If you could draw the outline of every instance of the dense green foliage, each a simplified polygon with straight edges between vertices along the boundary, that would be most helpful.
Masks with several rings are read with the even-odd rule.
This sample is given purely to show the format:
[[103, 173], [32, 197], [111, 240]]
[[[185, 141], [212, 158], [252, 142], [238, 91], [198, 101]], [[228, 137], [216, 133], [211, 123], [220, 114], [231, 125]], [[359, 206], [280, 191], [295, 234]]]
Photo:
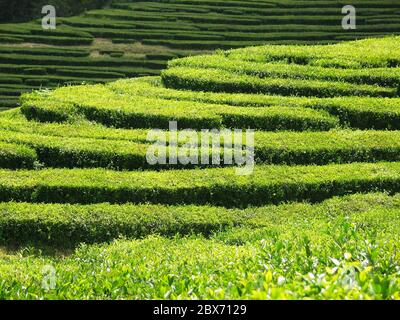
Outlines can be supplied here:
[[[307, 223], [312, 223], [314, 229], [325, 227], [339, 216], [346, 217], [351, 221], [357, 223], [364, 222], [375, 228], [384, 227], [384, 232], [399, 232], [397, 222], [400, 212], [400, 201], [398, 195], [392, 197], [382, 194], [369, 194], [367, 195], [355, 195], [327, 200], [319, 204], [298, 203], [252, 208], [242, 210], [208, 206], [184, 206], [138, 205], [126, 204], [120, 205], [102, 204], [82, 205], [60, 204], [4, 203], [0, 204], [1, 215], [0, 220], [0, 243], [18, 245], [49, 245], [61, 248], [73, 247], [82, 242], [89, 243], [105, 242], [119, 237], [140, 238], [155, 234], [171, 237], [177, 235], [198, 235], [228, 238], [229, 232], [234, 227], [237, 239], [232, 238], [228, 241], [239, 243], [257, 240], [267, 230], [270, 235], [289, 234], [295, 229], [310, 229]], [[240, 236], [239, 230], [253, 230], [254, 239]], [[386, 222], [382, 225], [385, 215], [389, 215]]]
[[[0, 118], [0, 140], [8, 143], [21, 144], [36, 150], [37, 160], [45, 166], [62, 167], [101, 167], [119, 169], [153, 169], [157, 166], [149, 166], [146, 161], [146, 152], [151, 142], [146, 139], [148, 130], [142, 129], [137, 130], [115, 129], [83, 122], [79, 123], [43, 123], [26, 120], [18, 110], [2, 114]], [[332, 163], [389, 161], [400, 161], [399, 131], [351, 130], [332, 130], [327, 132], [267, 132], [259, 131], [255, 132], [255, 154], [256, 162], [275, 164], [323, 164]], [[191, 148], [192, 154], [196, 153], [199, 160], [203, 151], [200, 146]], [[13, 161], [8, 159], [1, 166], [7, 168], [13, 165]], [[166, 149], [166, 155], [168, 159], [170, 149]], [[223, 133], [220, 138], [222, 144], [224, 140]], [[220, 159], [224, 160], [222, 150]], [[165, 140], [168, 145], [168, 134]], [[247, 145], [244, 139], [243, 146]]]
[[251, 94], [239, 93], [203, 92], [184, 90], [174, 90], [161, 86], [158, 78], [145, 78], [141, 79], [122, 80], [108, 85], [118, 93], [126, 94], [131, 97], [136, 96], [155, 97], [170, 100], [189, 101], [200, 102], [210, 104], [222, 104], [234, 106], [253, 107], [265, 107], [278, 106], [310, 108], [327, 111], [339, 118], [343, 125], [348, 125], [354, 128], [367, 129], [387, 129], [396, 130], [400, 129], [400, 115], [398, 106], [400, 102], [399, 98], [384, 99], [380, 98], [362, 97], [342, 97], [328, 98], [303, 97]]
[[[102, 298], [113, 299], [233, 299], [400, 299], [399, 267], [400, 161], [400, 119], [398, 89], [399, 37], [389, 37], [327, 46], [266, 46], [217, 52], [210, 56], [198, 56], [172, 61], [160, 77], [120, 80], [114, 83], [60, 87], [52, 91], [42, 90], [22, 95], [21, 107], [0, 114], [0, 255], [0, 299]], [[178, 153], [170, 138], [191, 132], [198, 139], [201, 130], [219, 129], [211, 135], [217, 141], [230, 142], [225, 129], [254, 129], [254, 170], [247, 175], [238, 174], [238, 166], [226, 163], [224, 156], [234, 150], [218, 150], [222, 161], [216, 165], [211, 161], [211, 149], [205, 150], [209, 164], [192, 163], [175, 165], [168, 162]], [[171, 120], [177, 120], [178, 132], [161, 130], [159, 152], [166, 154], [167, 162], [150, 165], [145, 156], [155, 141], [147, 138], [151, 129], [168, 129]], [[204, 149], [195, 144], [188, 144], [188, 136], [177, 143], [180, 152], [203, 156]], [[54, 270], [55, 288], [44, 287], [49, 266]], [[41, 66], [28, 71], [36, 77], [45, 76]], [[79, 52], [71, 50], [71, 59], [82, 59]], [[207, 2], [209, 6], [221, 5], [221, 1]], [[250, 147], [248, 140], [242, 137], [243, 147]], [[311, 2], [303, 1], [296, 5], [311, 6]]]
[[[241, 129], [250, 128], [265, 130], [280, 130], [284, 129], [301, 131], [306, 129], [325, 130], [338, 126], [338, 120], [324, 111], [314, 110], [310, 108], [290, 107], [273, 107], [267, 108], [235, 107], [186, 101], [176, 101], [136, 96], [134, 100], [127, 96], [122, 96], [103, 86], [95, 85], [83, 87], [68, 87], [59, 89], [50, 94], [36, 94], [26, 95], [22, 100], [23, 104], [22, 111], [28, 119], [34, 119], [40, 121], [65, 121], [75, 117], [83, 115], [89, 120], [120, 128], [153, 128], [168, 129], [169, 121], [176, 120], [182, 128], [203, 129], [211, 129], [224, 127]], [[84, 91], [84, 97], [80, 96]], [[78, 89], [80, 94], [76, 95]]]
[[25, 146], [21, 146], [17, 144], [13, 144], [2, 142], [0, 142], [0, 167], [5, 168], [9, 168], [13, 169], [20, 168], [33, 168], [34, 164], [37, 159], [37, 155], [36, 155], [35, 151], [30, 148]]
[[[79, 239], [81, 234], [85, 239], [96, 240], [101, 229], [112, 227], [123, 235], [133, 236], [153, 231], [167, 234], [171, 231], [179, 231], [181, 226], [196, 233], [204, 230], [215, 231], [206, 239], [202, 237], [178, 238], [168, 239], [157, 236], [135, 241], [120, 240], [107, 245], [81, 246], [71, 257], [38, 256], [32, 249], [16, 254], [3, 254], [0, 270], [2, 277], [0, 288], [0, 298], [36, 299], [40, 298], [127, 299], [230, 299], [234, 298], [247, 299], [399, 299], [398, 257], [399, 211], [398, 197], [392, 198], [382, 195], [372, 195], [332, 200], [315, 207], [305, 204], [263, 208], [248, 211], [245, 217], [242, 212], [222, 212], [220, 217], [214, 208], [183, 207], [179, 208], [141, 207], [126, 207], [113, 211], [113, 221], [103, 216], [110, 207], [106, 205], [95, 207], [70, 207], [66, 214], [75, 213], [79, 218], [74, 217], [76, 229], [65, 223], [65, 206], [41, 207], [46, 212], [38, 217], [24, 205], [8, 204], [18, 212], [7, 228], [6, 217], [0, 220], [2, 230], [17, 231], [19, 225], [32, 225], [28, 220], [39, 218], [44, 227], [47, 220], [51, 227], [47, 234], [56, 244], [59, 238], [53, 236], [57, 229], [68, 232], [72, 239]], [[43, 289], [43, 282], [49, 273], [49, 265], [55, 270], [55, 289]], [[35, 240], [44, 239], [46, 235], [34, 225], [32, 231]], [[224, 231], [232, 223], [238, 226]], [[234, 215], [238, 222], [233, 222], [230, 214]], [[40, 206], [34, 206], [31, 210], [39, 210]]]
[[0, 200], [5, 201], [15, 200], [54, 203], [97, 203], [101, 202], [124, 203], [142, 203], [146, 202], [172, 204], [211, 204], [232, 207], [237, 206], [241, 207], [286, 201], [295, 201], [308, 200], [317, 201], [336, 195], [343, 195], [356, 192], [369, 192], [379, 190], [391, 192], [400, 192], [400, 163], [388, 163], [366, 164], [357, 163], [344, 165], [310, 166], [256, 166], [252, 175], [246, 176], [238, 176], [236, 170], [231, 168], [196, 170], [176, 170], [157, 172], [118, 172], [99, 169], [46, 169], [35, 172], [0, 170]]
[[227, 92], [232, 93], [236, 92], [283, 95], [312, 96], [324, 97], [347, 96], [358, 96], [385, 97], [393, 97], [397, 96], [397, 89], [385, 88], [373, 86], [347, 84], [339, 82], [332, 82], [312, 80], [306, 80], [279, 78], [274, 78], [260, 79], [259, 77], [246, 75], [240, 75], [221, 70], [190, 68], [185, 68], [181, 67], [163, 71], [162, 76], [163, 82], [167, 87], [201, 91], [222, 92]]
[[270, 77], [275, 78], [306, 79], [332, 81], [336, 82], [340, 81], [358, 84], [364, 84], [384, 86], [397, 86], [400, 82], [400, 68], [392, 68], [388, 69], [383, 67], [377, 68], [359, 69], [349, 69], [317, 66], [310, 63], [309, 65], [295, 64], [289, 66], [285, 63], [273, 62], [267, 63], [263, 62], [243, 61], [238, 65], [231, 62], [235, 60], [229, 57], [229, 54], [223, 53], [224, 54], [214, 55], [206, 59], [202, 56], [191, 57], [184, 59], [175, 60], [168, 64], [171, 67], [178, 67], [210, 69], [219, 69], [236, 74], [256, 76], [262, 79]]
[[[196, 1], [166, 0], [136, 1], [120, 0], [49, 0], [44, 3], [55, 5], [58, 17], [56, 30], [41, 30], [41, 7], [45, 1], [11, 0], [0, 6], [0, 21], [5, 22], [13, 20], [26, 21], [31, 16], [39, 19], [24, 23], [0, 23], [0, 107], [6, 108], [16, 106], [21, 93], [42, 87], [53, 88], [61, 84], [104, 83], [117, 78], [158, 75], [160, 70], [165, 68], [167, 60], [217, 49], [227, 49], [266, 44], [328, 44], [374, 36], [400, 34], [400, 20], [396, 12], [400, 7], [394, 0], [379, 1], [379, 5], [373, 0], [355, 1], [351, 4], [357, 7], [357, 30], [343, 30], [341, 26], [343, 2], [339, 1], [286, 1], [268, 0], [246, 1], [239, 0], [217, 1], [200, 0]], [[399, 84], [396, 75], [381, 74], [379, 69], [371, 73], [352, 71], [345, 72], [310, 69], [289, 71], [291, 78], [308, 77], [340, 81], [344, 78], [358, 83], [375, 84], [384, 80], [392, 84]], [[348, 62], [321, 57], [312, 62], [315, 67], [349, 67]], [[294, 81], [286, 90], [300, 94], [315, 94], [317, 89], [310, 90], [311, 84], [305, 88], [305, 84]], [[326, 87], [325, 95], [349, 94], [354, 86], [338, 84], [334, 88]], [[288, 75], [282, 66], [269, 66], [274, 68], [266, 75]], [[394, 90], [379, 88], [372, 95], [392, 95]], [[268, 90], [277, 88], [283, 82], [271, 79], [268, 84]], [[246, 73], [253, 73], [249, 65], [243, 64], [242, 69], [247, 69]], [[258, 85], [256, 89], [264, 92], [266, 88]], [[296, 55], [300, 60], [311, 55]], [[353, 62], [352, 67], [356, 67], [359, 63]], [[95, 8], [100, 8], [96, 10], [82, 11]], [[82, 13], [78, 16], [64, 17]]]
[[[396, 52], [399, 47], [397, 41], [392, 41], [387, 38], [373, 42], [369, 40], [339, 44], [334, 46], [310, 46], [306, 47], [286, 46], [268, 46], [237, 50], [230, 52], [221, 52], [209, 60], [203, 56], [186, 58], [169, 63], [170, 68], [162, 73], [162, 81], [169, 87], [200, 91], [225, 92], [260, 93], [268, 94], [323, 97], [348, 96], [395, 97], [398, 93], [398, 70], [397, 66], [400, 61]], [[365, 52], [365, 47], [376, 46], [380, 44], [383, 48], [378, 55], [373, 51]], [[333, 56], [332, 52], [341, 52]], [[349, 59], [352, 59], [349, 66]]]

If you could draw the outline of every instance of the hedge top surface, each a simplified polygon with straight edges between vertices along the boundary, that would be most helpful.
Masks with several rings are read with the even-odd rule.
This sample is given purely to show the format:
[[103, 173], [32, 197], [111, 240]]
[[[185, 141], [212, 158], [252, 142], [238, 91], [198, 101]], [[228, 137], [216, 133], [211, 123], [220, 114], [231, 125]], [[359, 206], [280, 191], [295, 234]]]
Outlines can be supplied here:
[[333, 181], [351, 181], [375, 179], [390, 179], [397, 180], [400, 176], [400, 163], [396, 162], [390, 163], [384, 162], [375, 164], [365, 163], [358, 163], [343, 165], [311, 166], [255, 166], [254, 174], [247, 176], [238, 176], [233, 168], [215, 168], [202, 170], [198, 169], [192, 170], [176, 170], [157, 172], [118, 172], [102, 169], [46, 169], [36, 171], [33, 176], [31, 170], [12, 171], [8, 170], [0, 170], [0, 184], [4, 186], [17, 187], [24, 187], [45, 185], [57, 187], [56, 186], [96, 187], [110, 189], [116, 189], [126, 187], [136, 189], [191, 189], [199, 187], [226, 186], [257, 186], [292, 183], [317, 183]]
[[[0, 229], [7, 230], [0, 235], [0, 244], [47, 244], [59, 247], [75, 246], [81, 242], [90, 243], [104, 242], [122, 236], [133, 239], [156, 234], [166, 236], [173, 236], [177, 233], [184, 235], [194, 235], [213, 236], [220, 239], [229, 234], [229, 229], [251, 229], [256, 237], [248, 237], [237, 232], [236, 242], [256, 243], [262, 235], [262, 230], [268, 230], [269, 234], [289, 235], [300, 230], [305, 233], [312, 234], [313, 238], [323, 241], [328, 237], [310, 232], [325, 227], [337, 219], [346, 218], [350, 221], [378, 228], [381, 235], [397, 232], [400, 227], [397, 222], [400, 214], [400, 199], [398, 194], [391, 196], [379, 193], [365, 195], [359, 194], [330, 199], [318, 204], [296, 203], [264, 206], [256, 208], [238, 209], [229, 209], [220, 207], [184, 205], [180, 206], [172, 206], [143, 204], [139, 205], [127, 204], [118, 205], [105, 203], [88, 205], [19, 203], [15, 202], [0, 203]], [[29, 227], [29, 234], [22, 231]], [[230, 235], [230, 241], [234, 242], [234, 236]]]
[[398, 95], [397, 89], [399, 81], [398, 74], [400, 41], [400, 37], [389, 37], [381, 39], [370, 39], [325, 46], [264, 46], [219, 52], [210, 57], [202, 56], [185, 58], [169, 62], [169, 70], [162, 72], [162, 80], [166, 85], [176, 89], [186, 89], [200, 91], [258, 93], [270, 94], [327, 97], [348, 95], [361, 96], [394, 97]]
[[313, 65], [326, 64], [338, 65], [336, 67], [355, 69], [366, 67], [368, 68], [375, 67], [392, 67], [398, 65], [400, 61], [400, 44], [399, 37], [386, 37], [381, 39], [369, 39], [347, 42], [331, 45], [297, 46], [262, 46], [240, 49], [229, 51], [225, 54], [229, 59], [251, 61], [267, 62], [270, 61], [284, 61], [299, 64], [309, 64]]
[[325, 130], [338, 126], [338, 119], [322, 110], [315, 110], [311, 108], [278, 106], [269, 108], [243, 107], [228, 105], [223, 105], [191, 101], [166, 99], [136, 95], [122, 94], [102, 85], [85, 85], [87, 86], [67, 87], [58, 89], [51, 93], [33, 93], [24, 96], [22, 110], [27, 117], [42, 121], [65, 121], [70, 120], [74, 117], [85, 117], [89, 120], [101, 123], [105, 125], [123, 128], [145, 128], [164, 129], [169, 127], [169, 121], [177, 120], [182, 128], [203, 129], [216, 129], [224, 127], [233, 128], [234, 122], [238, 129], [249, 128], [272, 131], [285, 129], [300, 131], [309, 129], [314, 130]]
[[333, 108], [337, 108], [362, 112], [370, 111], [369, 112], [397, 114], [399, 111], [400, 98], [394, 98], [354, 97], [346, 96], [331, 98], [303, 97], [237, 93], [227, 93], [185, 90], [176, 90], [162, 86], [160, 77], [145, 77], [134, 79], [125, 79], [107, 84], [107, 86], [119, 94], [127, 95], [132, 97], [137, 96], [155, 97], [170, 100], [196, 101], [211, 104], [223, 104], [235, 106], [254, 107], [287, 106], [304, 107], [326, 109]]

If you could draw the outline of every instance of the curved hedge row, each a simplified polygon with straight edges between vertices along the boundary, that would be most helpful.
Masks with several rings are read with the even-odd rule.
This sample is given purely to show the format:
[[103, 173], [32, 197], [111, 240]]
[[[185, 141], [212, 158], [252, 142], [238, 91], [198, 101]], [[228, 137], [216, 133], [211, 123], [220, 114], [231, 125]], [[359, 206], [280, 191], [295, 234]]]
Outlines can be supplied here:
[[400, 84], [400, 68], [377, 68], [355, 69], [342, 69], [325, 67], [310, 65], [306, 65], [277, 63], [266, 63], [237, 60], [233, 58], [226, 57], [224, 53], [208, 56], [197, 56], [171, 61], [168, 67], [179, 67], [200, 69], [204, 69], [208, 68], [227, 71], [232, 73], [256, 76], [260, 78], [279, 78], [302, 79], [342, 82], [347, 82], [355, 84], [363, 84], [384, 86], [391, 87], [398, 87]]
[[366, 85], [359, 85], [341, 82], [324, 81], [280, 78], [261, 78], [253, 76], [237, 74], [218, 69], [204, 69], [181, 67], [175, 67], [162, 72], [162, 80], [165, 86], [172, 88], [186, 90], [219, 92], [236, 93], [234, 92], [279, 95], [307, 96], [324, 97], [347, 96], [393, 97], [398, 97], [397, 88], [390, 88]]
[[233, 106], [248, 107], [263, 107], [280, 106], [310, 108], [327, 111], [333, 115], [339, 117], [342, 125], [349, 126], [361, 129], [383, 129], [396, 130], [400, 129], [400, 112], [398, 106], [400, 102], [399, 98], [347, 97], [323, 98], [286, 96], [274, 96], [257, 94], [204, 92], [184, 90], [176, 90], [163, 87], [160, 83], [160, 78], [153, 78], [147, 77], [142, 79], [138, 79], [120, 80], [114, 83], [107, 84], [107, 87], [119, 94], [126, 95], [131, 97], [138, 96], [152, 97], [171, 100], [200, 102], [210, 104], [225, 104]]
[[349, 69], [376, 68], [387, 68], [398, 67], [400, 64], [400, 56], [398, 50], [398, 37], [385, 37], [380, 39], [375, 38], [356, 41], [343, 42], [338, 44], [326, 45], [302, 46], [260, 46], [228, 51], [226, 54], [230, 59], [258, 62], [280, 62], [304, 65], [317, 65], [325, 67], [329, 67]]
[[[292, 130], [301, 131], [309, 129], [314, 130], [328, 130], [338, 125], [338, 119], [324, 111], [314, 110], [308, 108], [284, 107], [257, 108], [245, 107], [232, 107], [225, 105], [219, 105], [185, 101], [176, 101], [136, 96], [134, 99], [116, 94], [105, 87], [97, 85], [91, 86], [59, 89], [49, 96], [37, 94], [25, 95], [22, 101], [22, 111], [28, 119], [34, 119], [40, 121], [66, 121], [77, 115], [82, 115], [89, 120], [119, 128], [148, 128], [169, 129], [169, 121], [178, 121], [180, 129], [189, 128], [199, 130], [203, 129], [232, 128], [250, 128], [264, 130]], [[84, 96], [80, 95], [85, 92]]]
[[90, 244], [109, 241], [122, 236], [128, 238], [136, 239], [155, 234], [171, 237], [177, 234], [186, 235], [202, 235], [207, 236], [234, 228], [249, 228], [253, 229], [268, 228], [270, 232], [287, 232], [287, 225], [293, 226], [306, 224], [305, 220], [315, 221], [319, 226], [327, 224], [330, 215], [344, 215], [349, 214], [349, 218], [355, 221], [364, 220], [374, 221], [378, 226], [383, 227], [379, 222], [390, 213], [394, 216], [390, 221], [392, 229], [398, 229], [397, 219], [400, 213], [400, 200], [398, 195], [392, 197], [384, 194], [369, 194], [365, 195], [355, 195], [327, 200], [319, 204], [297, 203], [240, 210], [206, 206], [174, 206], [152, 205], [118, 205], [104, 204], [86, 205], [18, 203], [14, 202], [0, 203], [0, 244], [5, 245], [48, 245], [65, 248], [73, 247], [82, 242]]
[[0, 167], [3, 168], [17, 169], [18, 168], [33, 168], [35, 163], [38, 159], [35, 150], [26, 146], [20, 145], [13, 143], [8, 143], [1, 141], [0, 144]]
[[[162, 82], [169, 88], [199, 91], [238, 93], [253, 93], [272, 94], [286, 96], [313, 96], [322, 98], [340, 96], [398, 97], [399, 76], [398, 59], [396, 52], [396, 38], [386, 38], [381, 40], [366, 40], [327, 46], [265, 46], [220, 52], [210, 57], [204, 56], [190, 57], [170, 62], [168, 70], [162, 72]], [[379, 46], [384, 48], [377, 53], [370, 48]]]
[[238, 176], [235, 168], [218, 168], [199, 170], [176, 170], [157, 172], [119, 172], [100, 169], [47, 169], [36, 171], [20, 171], [0, 170], [0, 201], [16, 200], [26, 202], [65, 203], [79, 203], [83, 204], [104, 202], [117, 203], [142, 203], [185, 204], [210, 204], [231, 207], [242, 207], [287, 201], [319, 201], [334, 196], [363, 192], [384, 191], [393, 193], [400, 192], [400, 162], [387, 163], [383, 162], [374, 164], [357, 163], [342, 165], [312, 166], [256, 166], [251, 176]]
[[[102, 167], [122, 170], [170, 168], [174, 165], [149, 165], [146, 160], [146, 153], [153, 141], [147, 140], [148, 130], [125, 130], [109, 128], [87, 124], [73, 124], [41, 123], [24, 120], [18, 112], [14, 112], [8, 117], [0, 117], [0, 141], [25, 146], [36, 151], [36, 160], [46, 167], [89, 168]], [[400, 131], [364, 131], [337, 130], [326, 132], [255, 132], [255, 159], [257, 163], [282, 164], [320, 164], [357, 162], [400, 161]], [[190, 151], [191, 155], [196, 155], [199, 164], [202, 154], [208, 154], [211, 158], [211, 145], [206, 152], [200, 148], [200, 142], [198, 147], [192, 147]], [[10, 168], [15, 165], [14, 158], [4, 157], [0, 167]], [[168, 163], [170, 153], [175, 148], [167, 147], [165, 151]], [[169, 131], [165, 131], [165, 144], [168, 145]], [[224, 165], [223, 156], [223, 150], [221, 150], [222, 165]], [[220, 138], [222, 145], [224, 140], [223, 134]], [[183, 147], [183, 141], [178, 144]], [[183, 131], [178, 131], [179, 136]], [[246, 146], [245, 140], [242, 146]]]

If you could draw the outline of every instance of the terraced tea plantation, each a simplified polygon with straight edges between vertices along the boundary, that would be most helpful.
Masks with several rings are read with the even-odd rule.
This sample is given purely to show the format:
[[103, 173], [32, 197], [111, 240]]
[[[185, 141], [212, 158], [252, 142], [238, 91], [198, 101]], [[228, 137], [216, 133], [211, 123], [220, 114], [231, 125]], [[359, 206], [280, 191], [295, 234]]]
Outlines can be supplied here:
[[264, 44], [285, 44], [334, 43], [340, 41], [392, 34], [400, 34], [400, 5], [398, 1], [390, 0], [379, 1], [365, 0], [355, 0], [351, 3], [357, 8], [357, 30], [342, 30], [342, 8], [349, 3], [341, 1], [323, 0], [294, 1], [258, 0], [219, 0], [215, 1], [203, 0], [161, 0], [141, 1], [113, 0], [109, 8], [88, 11], [81, 16], [57, 19], [57, 30], [42, 30], [41, 20], [28, 23], [10, 24], [0, 24], [0, 109], [17, 106], [20, 93], [26, 92], [43, 87], [52, 88], [64, 83], [103, 83], [120, 78], [148, 75], [158, 75], [160, 70], [166, 68], [166, 61], [176, 57], [192, 55], [216, 49], [225, 49]]
[[[43, 90], [23, 95], [21, 107], [0, 114], [1, 167], [0, 174], [0, 274], [0, 299], [234, 299], [400, 299], [400, 234], [400, 124], [399, 93], [400, 37], [390, 37], [324, 46], [260, 46], [174, 60], [160, 76], [121, 80], [107, 84], [68, 86], [51, 91]], [[150, 128], [168, 129], [172, 120], [177, 121], [180, 130], [219, 129], [254, 129], [255, 168], [251, 174], [238, 176], [236, 167], [223, 162], [219, 165], [150, 164], [145, 156], [153, 143], [147, 139]], [[178, 147], [199, 156], [201, 150], [192, 146], [167, 144], [164, 151], [170, 161]], [[166, 141], [173, 131], [164, 131]]]

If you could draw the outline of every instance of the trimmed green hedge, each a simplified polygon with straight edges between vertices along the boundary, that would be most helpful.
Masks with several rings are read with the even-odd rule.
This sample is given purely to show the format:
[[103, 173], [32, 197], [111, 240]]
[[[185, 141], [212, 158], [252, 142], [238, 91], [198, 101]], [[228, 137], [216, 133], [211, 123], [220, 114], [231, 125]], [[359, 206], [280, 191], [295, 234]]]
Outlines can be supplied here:
[[38, 47], [27, 48], [11, 47], [0, 47], [0, 54], [18, 54], [37, 55], [42, 56], [46, 55], [51, 56], [74, 57], [87, 57], [90, 55], [90, 51], [86, 50], [71, 50], [64, 48], [50, 48], [42, 47], [44, 48]]
[[84, 204], [101, 202], [120, 203], [142, 203], [185, 204], [210, 204], [231, 207], [242, 207], [287, 201], [299, 201], [303, 200], [320, 201], [333, 196], [376, 191], [400, 192], [400, 163], [390, 163], [333, 165], [323, 166], [256, 166], [252, 175], [238, 176], [235, 168], [225, 168], [197, 170], [175, 170], [159, 172], [120, 172], [101, 169], [47, 169], [35, 171], [18, 171], [0, 170], [0, 201], [16, 200], [26, 202], [63, 203], [80, 203]]
[[24, 117], [19, 108], [0, 113], [0, 128], [5, 131], [9, 131], [9, 133], [16, 132], [46, 136], [62, 137], [67, 138], [85, 138], [96, 139], [113, 140], [130, 141], [142, 143], [146, 142], [147, 130], [142, 129], [136, 130], [132, 130], [109, 128], [97, 124], [84, 122], [74, 123], [45, 123], [33, 121], [29, 121]]
[[400, 129], [400, 111], [398, 107], [400, 100], [399, 98], [392, 98], [348, 97], [322, 98], [314, 98], [286, 96], [273, 96], [256, 94], [204, 92], [184, 90], [176, 90], [163, 87], [160, 83], [160, 77], [148, 78], [123, 80], [108, 84], [107, 87], [119, 94], [123, 94], [131, 97], [138, 96], [154, 97], [163, 99], [200, 102], [210, 104], [225, 104], [234, 106], [249, 107], [261, 107], [280, 106], [313, 108], [327, 111], [334, 115], [339, 117], [342, 125], [348, 125], [354, 128], [367, 129], [383, 129], [396, 130]]
[[78, 66], [85, 67], [83, 66], [100, 67], [116, 67], [120, 68], [125, 67], [137, 67], [159, 69], [163, 68], [167, 65], [165, 61], [150, 60], [142, 59], [114, 58], [108, 57], [104, 57], [96, 59], [91, 59], [83, 57], [70, 57], [39, 55], [13, 54], [0, 54], [0, 63], [5, 64], [32, 64], [40, 66], [45, 65], [66, 66]]
[[366, 85], [357, 85], [348, 83], [311, 80], [288, 79], [278, 78], [261, 78], [253, 76], [241, 75], [221, 70], [209, 69], [199, 69], [184, 67], [176, 67], [163, 71], [161, 75], [163, 83], [166, 87], [183, 90], [206, 91], [217, 92], [240, 93], [272, 94], [281, 95], [326, 97], [345, 96], [397, 97], [398, 93], [396, 88], [389, 88]]
[[[146, 140], [147, 130], [123, 130], [109, 129], [87, 125], [40, 124], [36, 122], [0, 120], [0, 140], [12, 143], [24, 144], [36, 150], [39, 161], [46, 166], [71, 168], [76, 167], [85, 168], [101, 167], [119, 169], [142, 169], [173, 168], [178, 166], [163, 165], [151, 166], [146, 162], [146, 153], [152, 142]], [[358, 162], [395, 161], [400, 161], [400, 133], [396, 131], [346, 131], [312, 132], [294, 133], [286, 132], [272, 133], [255, 131], [255, 157], [257, 163], [286, 164], [317, 164]], [[200, 159], [200, 149], [191, 150]], [[181, 167], [190, 168], [195, 165], [186, 165]], [[242, 145], [247, 145], [245, 140]]]
[[397, 226], [395, 218], [400, 216], [400, 199], [398, 195], [392, 197], [382, 194], [369, 194], [367, 195], [353, 195], [348, 197], [331, 199], [319, 204], [298, 203], [247, 209], [243, 210], [204, 206], [122, 205], [115, 205], [105, 204], [87, 205], [11, 203], [0, 203], [0, 244], [17, 246], [24, 245], [48, 245], [65, 248], [73, 247], [81, 243], [97, 243], [110, 241], [122, 237], [136, 239], [155, 234], [171, 237], [177, 234], [184, 235], [200, 235], [209, 236], [216, 232], [222, 237], [224, 231], [234, 228], [250, 228], [254, 230], [260, 228], [268, 228], [270, 232], [287, 232], [296, 225], [301, 226], [311, 220], [318, 225], [324, 225], [331, 215], [347, 215], [354, 221], [365, 219], [370, 223], [375, 222], [380, 228], [384, 227], [381, 220], [375, 218], [390, 214], [394, 218], [390, 220]]
[[209, 56], [197, 56], [174, 60], [168, 63], [170, 68], [177, 67], [184, 67], [202, 69], [209, 68], [265, 78], [271, 77], [276, 78], [307, 79], [314, 80], [337, 81], [341, 81], [359, 84], [364, 84], [384, 86], [397, 87], [400, 85], [400, 68], [376, 68], [354, 69], [343, 69], [322, 67], [306, 65], [271, 63], [248, 62], [240, 60], [230, 59], [222, 53]]
[[257, 162], [281, 164], [317, 164], [321, 165], [331, 163], [365, 162], [388, 161], [400, 161], [400, 131], [366, 131], [335, 130], [327, 132], [304, 132], [300, 133], [288, 132], [268, 133], [270, 132], [255, 132], [255, 154]]
[[216, 129], [224, 127], [240, 129], [241, 128], [248, 128], [274, 131], [283, 129], [301, 131], [309, 129], [318, 130], [328, 130], [338, 125], [338, 120], [324, 111], [319, 111], [306, 108], [279, 107], [263, 108], [250, 108], [232, 107], [221, 105], [214, 105], [192, 102], [167, 100], [142, 97], [131, 99], [127, 96], [118, 95], [105, 86], [91, 86], [69, 87], [58, 89], [49, 95], [42, 95], [35, 93], [23, 96], [22, 101], [22, 111], [28, 119], [33, 119], [41, 121], [66, 121], [79, 114], [83, 115], [89, 120], [98, 122], [108, 126], [123, 128], [149, 128], [168, 129], [170, 121], [176, 120], [181, 129], [190, 128], [199, 130], [204, 129]]
[[400, 55], [398, 54], [396, 37], [386, 37], [379, 39], [367, 39], [359, 41], [347, 42], [331, 45], [297, 46], [264, 46], [245, 48], [231, 51], [226, 53], [229, 58], [239, 60], [265, 63], [266, 62], [280, 62], [304, 65], [311, 64], [309, 65], [317, 64], [322, 59], [327, 67], [328, 60], [337, 67], [354, 69], [361, 68], [379, 68], [396, 67], [400, 66]]
[[8, 143], [1, 141], [0, 144], [0, 167], [3, 168], [17, 169], [22, 168], [33, 168], [36, 161], [38, 160], [36, 152], [31, 148], [24, 146], [12, 143]]
[[[399, 294], [399, 279], [397, 271], [399, 257], [397, 249], [399, 238], [399, 196], [372, 194], [330, 200], [320, 205], [296, 204], [275, 207], [253, 208], [242, 211], [203, 207], [122, 206], [110, 213], [112, 206], [105, 204], [94, 206], [68, 206], [75, 216], [70, 215], [65, 205], [0, 204], [3, 214], [0, 218], [0, 240], [7, 236], [17, 244], [58, 244], [63, 251], [33, 250], [3, 251], [0, 271], [2, 278], [0, 294], [3, 298], [38, 299], [68, 299], [68, 297], [100, 299], [181, 299], [289, 299], [348, 299], [352, 298], [395, 299]], [[137, 240], [119, 240], [100, 245], [81, 245], [75, 251], [67, 250], [86, 238], [88, 242], [107, 241], [119, 236], [131, 238], [148, 233], [160, 233], [169, 236], [169, 231], [178, 230], [186, 225], [198, 234], [206, 234], [208, 238], [200, 236], [164, 238], [156, 235]], [[56, 273], [56, 289], [43, 290], [43, 272], [51, 265]], [[304, 284], [316, 282], [315, 274], [320, 275], [319, 290]], [[353, 286], [342, 286], [354, 269]], [[230, 229], [233, 217], [238, 217], [239, 224]], [[62, 244], [60, 232], [65, 232]], [[152, 279], [152, 286], [148, 286], [148, 279]], [[33, 240], [26, 242], [30, 233]], [[260, 283], [269, 285], [260, 289]], [[157, 221], [157, 209], [161, 213]], [[385, 283], [391, 284], [382, 290]], [[34, 219], [38, 225], [32, 225]]]
[[[36, 151], [38, 160], [45, 166], [54, 167], [64, 167], [68, 168], [81, 167], [99, 167], [119, 169], [133, 169], [148, 168], [149, 166], [146, 161], [146, 152], [149, 146], [127, 141], [91, 139], [79, 138], [68, 138], [44, 136], [7, 131], [0, 131], [1, 135], [0, 140], [3, 141], [16, 143], [28, 146]], [[0, 164], [6, 167], [13, 165], [13, 159], [4, 157]]]

